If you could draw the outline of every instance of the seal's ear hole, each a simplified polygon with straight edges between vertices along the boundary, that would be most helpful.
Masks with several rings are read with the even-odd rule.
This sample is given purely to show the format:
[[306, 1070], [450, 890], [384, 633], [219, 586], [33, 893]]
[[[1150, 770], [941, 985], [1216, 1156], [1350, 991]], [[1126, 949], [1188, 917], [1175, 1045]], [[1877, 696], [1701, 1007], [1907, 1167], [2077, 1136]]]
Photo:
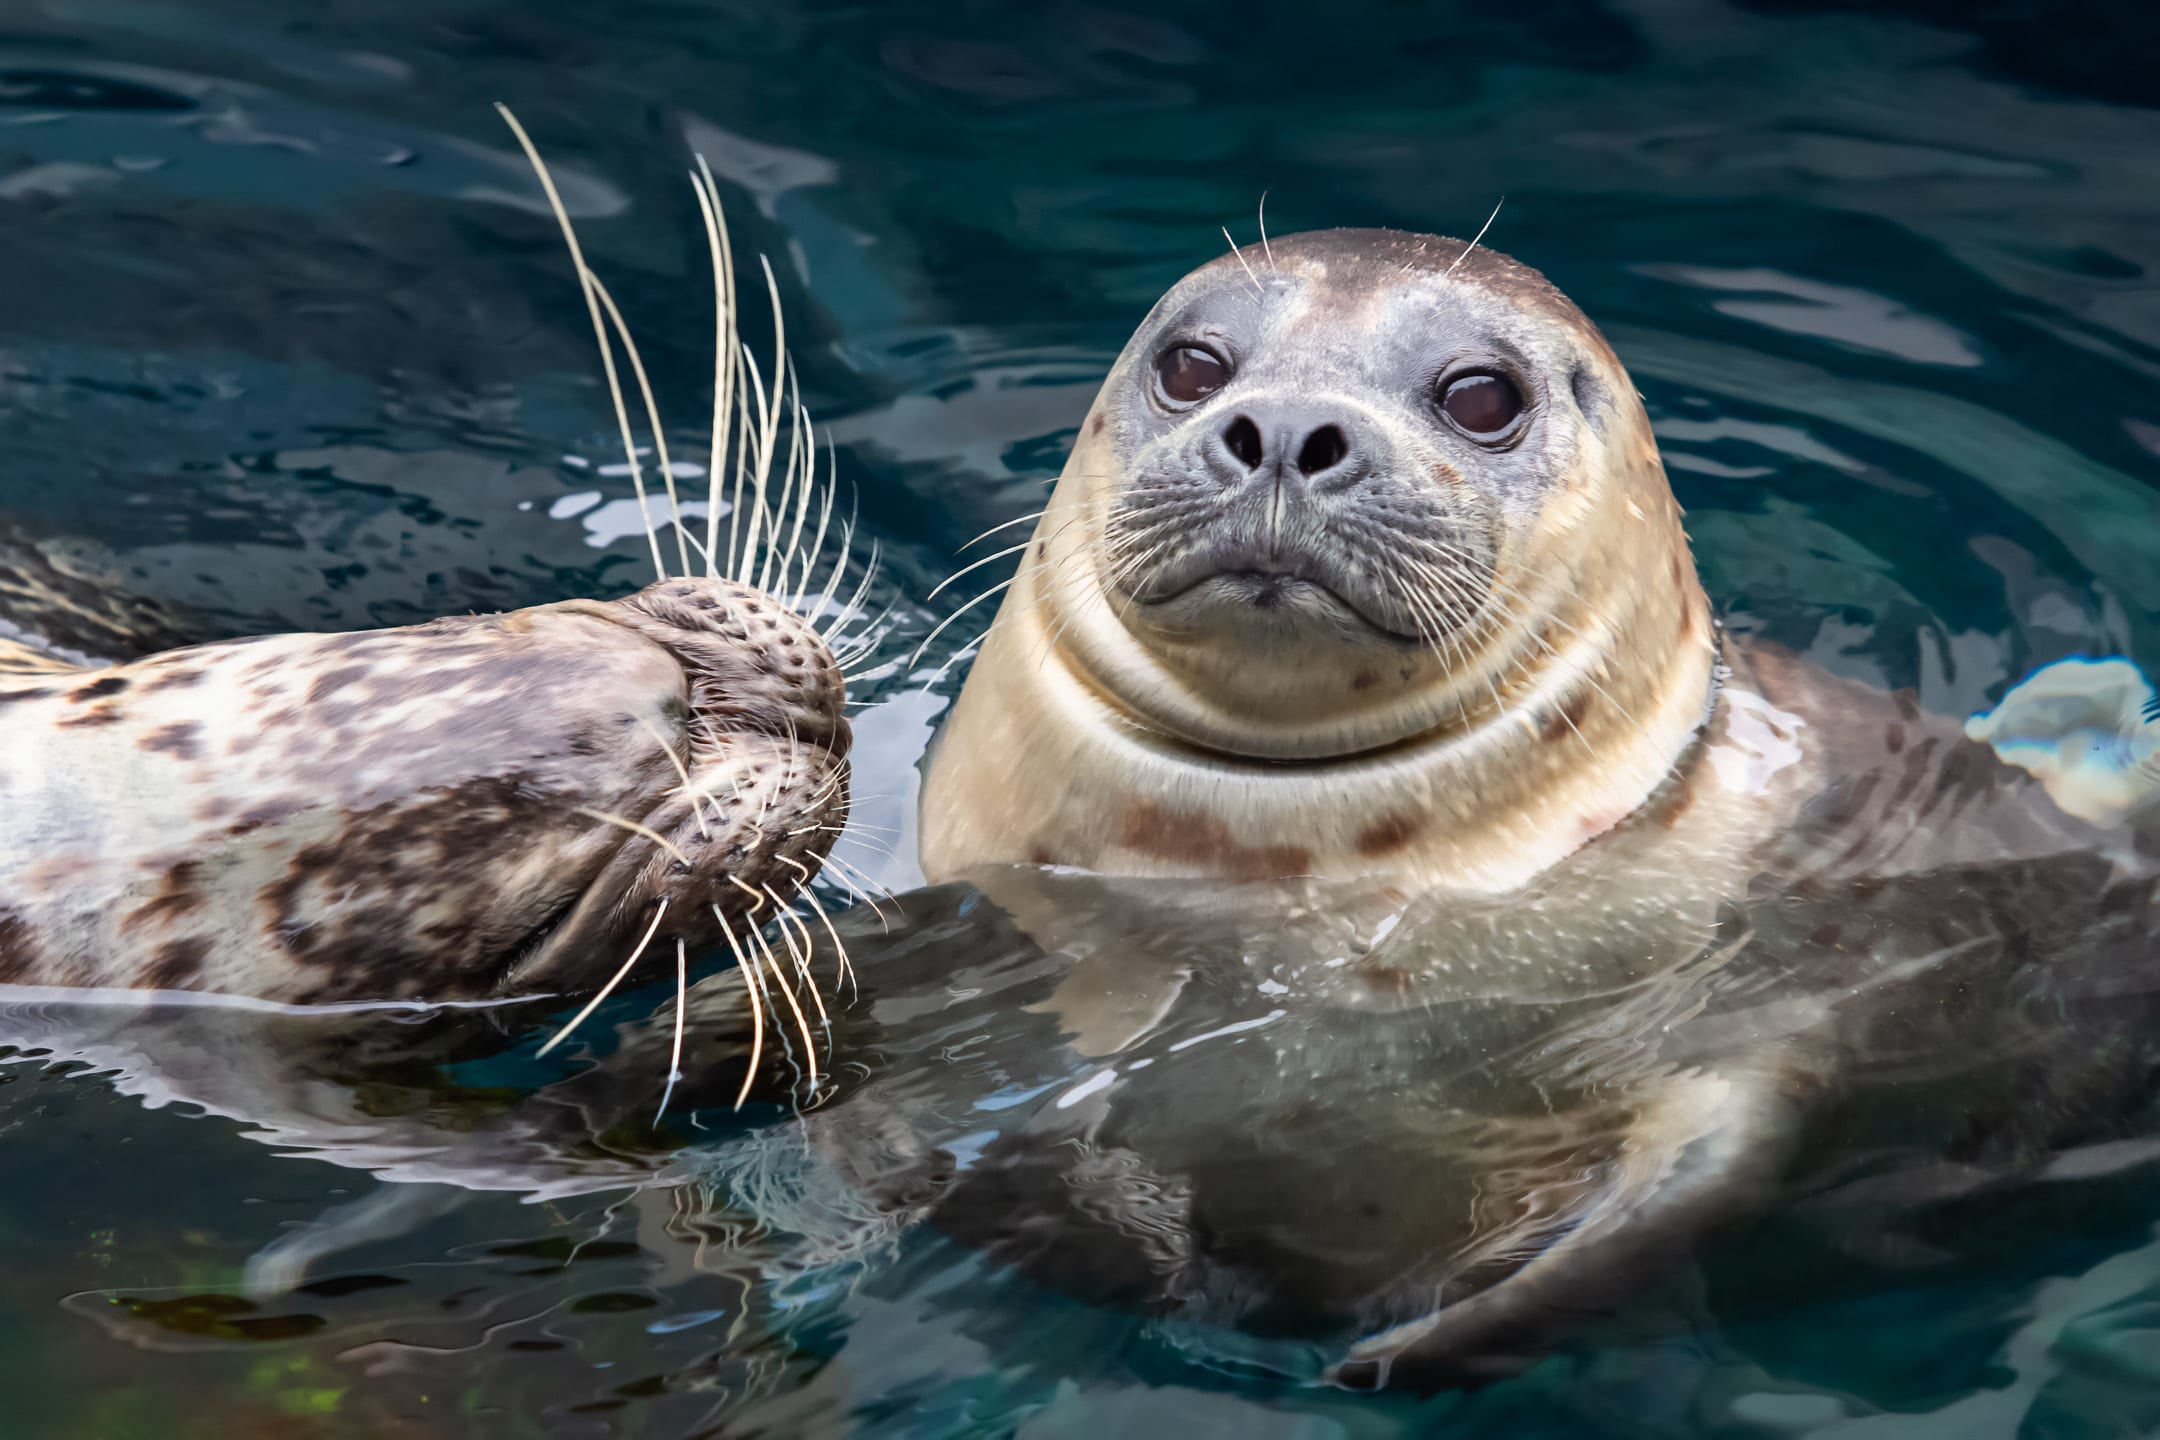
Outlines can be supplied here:
[[1570, 374], [1570, 388], [1580, 411], [1595, 429], [1601, 430], [1608, 397], [1604, 387], [1586, 366], [1578, 365]]

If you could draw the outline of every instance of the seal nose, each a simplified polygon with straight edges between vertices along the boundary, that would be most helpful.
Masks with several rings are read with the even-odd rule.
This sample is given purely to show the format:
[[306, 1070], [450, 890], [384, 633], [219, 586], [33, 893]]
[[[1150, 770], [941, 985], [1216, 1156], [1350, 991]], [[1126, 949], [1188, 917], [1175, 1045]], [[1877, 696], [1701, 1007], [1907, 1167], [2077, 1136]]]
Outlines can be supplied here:
[[1367, 469], [1364, 449], [1355, 442], [1355, 427], [1321, 409], [1291, 404], [1249, 406], [1228, 419], [1215, 436], [1219, 467], [1230, 478], [1264, 477], [1288, 481], [1299, 479], [1324, 488], [1340, 488], [1359, 481]]

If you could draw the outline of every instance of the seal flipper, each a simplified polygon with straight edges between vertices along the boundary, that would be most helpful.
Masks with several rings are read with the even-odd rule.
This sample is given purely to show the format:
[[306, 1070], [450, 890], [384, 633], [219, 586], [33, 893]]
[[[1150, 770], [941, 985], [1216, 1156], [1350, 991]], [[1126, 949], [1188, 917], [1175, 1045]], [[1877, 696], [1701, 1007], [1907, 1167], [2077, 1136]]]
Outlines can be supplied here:
[[1703, 1072], [1687, 1077], [1654, 1102], [1615, 1182], [1570, 1231], [1505, 1280], [1479, 1293], [1367, 1337], [1331, 1368], [1327, 1379], [1343, 1388], [1432, 1390], [1494, 1381], [1529, 1367], [1559, 1334], [1619, 1305], [1698, 1248], [1709, 1234], [1752, 1219], [1767, 1207], [1797, 1148], [1805, 1106], [1789, 1074]]

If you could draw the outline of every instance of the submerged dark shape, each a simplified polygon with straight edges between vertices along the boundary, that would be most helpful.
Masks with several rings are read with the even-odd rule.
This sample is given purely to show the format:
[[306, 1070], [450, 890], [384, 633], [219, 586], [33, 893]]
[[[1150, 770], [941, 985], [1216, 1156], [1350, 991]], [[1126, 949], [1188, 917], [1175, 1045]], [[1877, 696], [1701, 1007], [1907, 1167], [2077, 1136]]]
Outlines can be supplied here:
[[1871, 877], [1765, 871], [1694, 954], [1646, 958], [1621, 929], [1587, 937], [1554, 924], [1547, 895], [1469, 906], [1407, 905], [1375, 944], [1370, 901], [1325, 884], [1194, 887], [1016, 869], [989, 882], [1018, 922], [965, 886], [908, 897], [909, 930], [886, 941], [860, 927], [849, 937], [866, 995], [845, 1026], [846, 1048], [876, 1072], [851, 1095], [802, 1119], [826, 1164], [899, 1217], [933, 1224], [1037, 1280], [1091, 1301], [1329, 1345], [1338, 1384], [1430, 1389], [1512, 1374], [1582, 1327], [1652, 1291], [1721, 1235], [1802, 1198], [1840, 1205], [1840, 1229], [1879, 1242], [1924, 1205], [2046, 1182], [2062, 1151], [2091, 1147], [2069, 1176], [2160, 1159], [2132, 1122], [2152, 1096], [2160, 1002], [2151, 868], [2061, 854]]

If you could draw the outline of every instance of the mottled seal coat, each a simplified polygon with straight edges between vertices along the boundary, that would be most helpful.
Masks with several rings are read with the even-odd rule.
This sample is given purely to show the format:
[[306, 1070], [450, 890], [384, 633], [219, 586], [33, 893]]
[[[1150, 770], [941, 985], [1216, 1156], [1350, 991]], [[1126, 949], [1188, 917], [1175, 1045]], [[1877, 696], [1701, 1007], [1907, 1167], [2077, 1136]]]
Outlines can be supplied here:
[[0, 983], [204, 990], [293, 1002], [416, 997], [434, 1001], [589, 987], [647, 927], [700, 946], [718, 940], [723, 918], [774, 909], [809, 881], [845, 819], [848, 736], [837, 667], [815, 629], [767, 594], [727, 580], [673, 578], [615, 603], [576, 600], [498, 615], [454, 617], [402, 629], [334, 635], [280, 635], [179, 649], [105, 668], [0, 679], [0, 804], [10, 835], [0, 854]]

